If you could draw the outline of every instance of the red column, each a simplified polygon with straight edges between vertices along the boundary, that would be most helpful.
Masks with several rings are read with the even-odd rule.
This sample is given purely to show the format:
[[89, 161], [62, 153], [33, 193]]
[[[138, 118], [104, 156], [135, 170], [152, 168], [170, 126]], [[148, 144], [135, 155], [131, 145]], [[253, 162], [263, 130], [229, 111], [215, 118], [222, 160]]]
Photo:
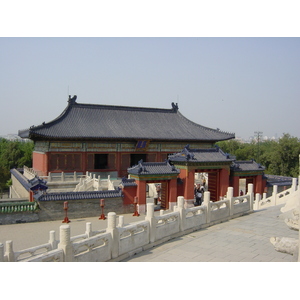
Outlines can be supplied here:
[[168, 186], [169, 190], [168, 193], [169, 209], [172, 210], [174, 209], [172, 208], [176, 205], [177, 201], [177, 179], [175, 178], [170, 180]]
[[221, 169], [219, 173], [219, 195], [218, 199], [220, 196], [224, 197], [222, 196], [226, 195], [228, 187], [229, 187], [229, 170], [225, 169]]
[[116, 155], [116, 168], [118, 173], [118, 177], [122, 177], [121, 166], [121, 152], [117, 152]]
[[189, 206], [194, 206], [194, 182], [195, 170], [192, 170], [190, 171], [182, 169], [180, 172], [179, 177], [183, 180], [184, 188], [184, 198]]
[[138, 205], [138, 212], [141, 214], [146, 212], [146, 181], [142, 181], [138, 180], [136, 181], [137, 185], [137, 189]]
[[257, 175], [256, 178], [255, 183], [256, 181], [255, 189], [255, 193], [258, 193], [262, 195], [264, 192], [263, 180], [262, 175]]
[[32, 190], [30, 190], [29, 193], [29, 202], [34, 202], [34, 197], [33, 199], [34, 194]]
[[234, 192], [233, 196], [235, 197], [239, 196], [239, 176], [233, 176], [232, 182], [233, 192]]

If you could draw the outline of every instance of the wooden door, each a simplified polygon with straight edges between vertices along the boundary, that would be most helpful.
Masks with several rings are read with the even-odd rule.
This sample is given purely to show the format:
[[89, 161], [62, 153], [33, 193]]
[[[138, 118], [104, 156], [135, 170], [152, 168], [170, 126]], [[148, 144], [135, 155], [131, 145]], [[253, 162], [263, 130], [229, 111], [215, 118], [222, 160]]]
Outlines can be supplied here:
[[253, 190], [255, 193], [255, 188], [254, 184], [255, 186], [254, 178], [252, 177], [246, 177], [246, 195], [248, 192], [248, 184], [253, 184]]
[[208, 190], [210, 193], [210, 200], [213, 201], [218, 201], [218, 192], [219, 194], [218, 187], [218, 173], [217, 171], [215, 172], [209, 172], [208, 175]]
[[163, 209], [167, 209], [169, 208], [168, 197], [168, 182], [166, 181], [162, 182], [161, 183], [161, 208]]

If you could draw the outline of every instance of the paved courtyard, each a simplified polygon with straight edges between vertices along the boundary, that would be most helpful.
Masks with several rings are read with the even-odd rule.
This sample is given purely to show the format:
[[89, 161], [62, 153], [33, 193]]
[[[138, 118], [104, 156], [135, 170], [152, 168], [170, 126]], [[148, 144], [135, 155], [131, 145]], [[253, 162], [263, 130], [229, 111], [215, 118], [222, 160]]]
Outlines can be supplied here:
[[281, 205], [254, 212], [254, 213], [244, 216], [194, 232], [190, 234], [174, 239], [161, 245], [135, 255], [122, 261], [127, 262], [291, 262], [298, 260], [291, 255], [275, 251], [274, 246], [269, 242], [272, 236], [298, 238], [298, 232], [288, 228], [283, 219], [279, 218]]

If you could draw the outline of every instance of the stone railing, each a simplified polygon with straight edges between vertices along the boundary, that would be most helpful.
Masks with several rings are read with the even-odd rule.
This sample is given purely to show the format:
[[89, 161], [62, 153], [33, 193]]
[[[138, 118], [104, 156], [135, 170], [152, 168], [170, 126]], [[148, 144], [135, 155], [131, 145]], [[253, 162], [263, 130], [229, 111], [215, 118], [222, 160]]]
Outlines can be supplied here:
[[102, 191], [101, 184], [100, 176], [98, 176], [98, 178], [96, 178], [94, 173], [94, 176], [88, 175], [88, 172], [85, 178], [80, 178], [80, 180], [78, 184], [76, 186], [74, 190], [74, 192], [85, 191]]
[[[264, 205], [276, 205], [281, 204], [276, 200], [284, 198], [288, 200], [288, 195], [295, 195], [294, 192], [299, 191], [299, 187], [295, 185], [290, 189], [281, 193], [265, 204], [256, 194], [256, 199], [254, 203], [253, 184], [248, 184], [248, 195], [237, 197], [233, 197], [233, 188], [229, 187], [226, 195], [223, 200], [216, 202], [210, 202], [210, 192], [205, 192], [203, 205], [189, 208], [185, 208], [185, 201], [183, 197], [178, 197], [177, 204], [172, 211], [160, 211], [159, 215], [154, 215], [154, 203], [147, 203], [147, 213], [144, 221], [136, 222], [128, 225], [124, 225], [124, 217], [119, 215], [119, 223], [117, 226], [117, 215], [113, 212], [108, 213], [108, 224], [106, 230], [98, 231], [92, 231], [91, 223], [86, 223], [86, 232], [77, 236], [71, 237], [70, 230], [70, 225], [62, 225], [60, 228], [60, 240], [56, 242], [54, 231], [50, 232], [49, 243], [20, 251], [13, 252], [13, 241], [6, 241], [6, 250], [4, 253], [4, 245], [0, 243], [0, 261], [5, 261], [9, 262], [16, 261], [35, 261], [39, 262], [48, 261], [74, 262], [119, 261], [137, 253], [155, 246], [176, 237], [234, 218], [253, 212], [253, 209], [264, 207]], [[284, 196], [278, 197], [283, 193]]]
[[31, 168], [30, 168], [26, 166], [24, 166], [23, 169], [23, 173], [24, 177], [25, 177], [30, 180], [31, 179], [32, 179], [37, 176], [38, 176], [38, 173]]
[[49, 172], [48, 175], [49, 176], [41, 176], [39, 177], [45, 179], [48, 183], [51, 182], [77, 182], [81, 179], [79, 178], [85, 178], [85, 175], [79, 175], [76, 171], [72, 173], [67, 173], [67, 174], [63, 172], [59, 173], [53, 173]]
[[[185, 202], [183, 197], [178, 197], [177, 205], [173, 209], [173, 211], [160, 211], [159, 215], [154, 215], [154, 203], [147, 203], [147, 213], [144, 221], [136, 222], [125, 226], [123, 216], [119, 216], [119, 223], [117, 226], [117, 215], [113, 212], [108, 213], [107, 230], [94, 232], [91, 227], [91, 223], [87, 223], [86, 232], [80, 236], [70, 237], [70, 225], [64, 225], [60, 226], [60, 241], [55, 241], [53, 232], [50, 232], [50, 238], [49, 243], [20, 251], [14, 253], [12, 241], [6, 242], [6, 250], [4, 254], [4, 245], [0, 243], [0, 261], [61, 261], [68, 262], [73, 261], [77, 262], [114, 261], [118, 261], [171, 239], [212, 225], [233, 218], [253, 212], [253, 185], [249, 184], [248, 189], [250, 193], [242, 197], [232, 197], [233, 193], [233, 189], [229, 188], [225, 199], [218, 202], [210, 202], [210, 192], [204, 192], [204, 203], [200, 206], [189, 208], [185, 208]], [[38, 251], [46, 251], [38, 255]]]
[[288, 201], [299, 188], [299, 181], [297, 186], [297, 178], [293, 178], [292, 181], [292, 187], [279, 193], [278, 192], [278, 186], [276, 185], [273, 186], [273, 191], [271, 196], [267, 198], [265, 192], [261, 198], [261, 195], [256, 193], [255, 198], [254, 205], [254, 209], [257, 210], [268, 207], [277, 205], [284, 204]]
[[109, 174], [107, 179], [103, 179], [99, 176], [98, 175], [97, 179], [95, 174], [90, 174], [87, 172], [85, 177], [84, 178], [82, 177], [76, 187], [74, 191], [74, 192], [83, 191], [94, 191], [111, 190], [115, 190], [113, 182], [110, 180], [110, 176]]

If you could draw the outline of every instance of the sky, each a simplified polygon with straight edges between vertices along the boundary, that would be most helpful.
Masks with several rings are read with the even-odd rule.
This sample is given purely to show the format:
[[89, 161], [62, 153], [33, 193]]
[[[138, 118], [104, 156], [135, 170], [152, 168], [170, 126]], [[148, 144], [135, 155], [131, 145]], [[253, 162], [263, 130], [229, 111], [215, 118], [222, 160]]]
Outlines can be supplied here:
[[[297, 35], [278, 37], [271, 31], [269, 35], [259, 36], [255, 30], [253, 37], [245, 30], [235, 36], [223, 32], [218, 36], [214, 30], [210, 36], [194, 36], [195, 32], [187, 30], [181, 36], [180, 31], [162, 31], [162, 37], [155, 30], [152, 37], [148, 31], [130, 34], [116, 31], [99, 36], [79, 34], [79, 38], [71, 29], [69, 37], [64, 30], [52, 34], [47, 31], [24, 35], [19, 26], [17, 31], [0, 35], [0, 87], [1, 95], [0, 126], [0, 135], [13, 134], [19, 130], [53, 120], [60, 115], [67, 105], [68, 95], [77, 95], [77, 103], [84, 103], [148, 107], [171, 108], [171, 102], [178, 103], [179, 111], [190, 120], [204, 126], [232, 133], [237, 137], [247, 139], [257, 131], [262, 132], [263, 136], [280, 137], [284, 132], [300, 138], [299, 113], [300, 91], [299, 87], [300, 71], [300, 39]], [[67, 19], [76, 27], [76, 18], [71, 18]], [[242, 32], [248, 33], [244, 38]]]

